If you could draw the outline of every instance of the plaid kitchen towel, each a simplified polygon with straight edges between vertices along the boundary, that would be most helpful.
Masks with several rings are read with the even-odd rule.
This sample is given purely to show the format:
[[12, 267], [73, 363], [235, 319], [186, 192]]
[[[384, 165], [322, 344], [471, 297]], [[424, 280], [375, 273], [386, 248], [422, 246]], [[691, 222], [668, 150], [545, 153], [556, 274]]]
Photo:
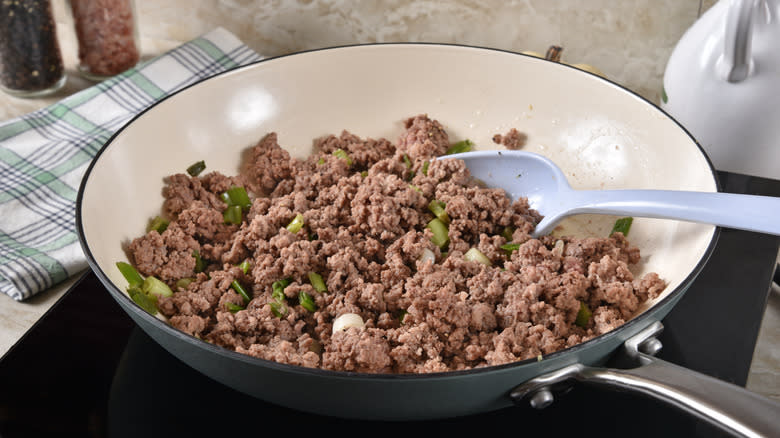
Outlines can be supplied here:
[[18, 300], [23, 300], [85, 269], [87, 265], [75, 231], [75, 202], [80, 182], [91, 160], [110, 137], [134, 116], [160, 99], [184, 87], [223, 71], [262, 59], [225, 29], [217, 29], [156, 58], [148, 61], [120, 75], [97, 84], [48, 107], [0, 124], [0, 291]]

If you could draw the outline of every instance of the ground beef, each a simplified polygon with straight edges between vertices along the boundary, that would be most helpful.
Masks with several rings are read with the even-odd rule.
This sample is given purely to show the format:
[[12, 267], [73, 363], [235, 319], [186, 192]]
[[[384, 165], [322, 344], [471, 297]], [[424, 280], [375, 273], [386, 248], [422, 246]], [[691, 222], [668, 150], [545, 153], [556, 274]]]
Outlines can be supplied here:
[[[279, 144], [275, 133], [268, 134], [246, 155], [239, 176], [211, 173], [196, 177], [178, 173], [166, 179], [163, 210], [170, 224], [162, 233], [155, 230], [133, 240], [127, 247], [132, 262], [143, 275], [158, 277], [173, 288], [173, 296], [158, 298], [158, 308], [174, 327], [201, 339], [248, 355], [289, 364], [335, 370], [383, 373], [427, 373], [502, 364], [552, 353], [612, 330], [631, 318], [643, 301], [658, 296], [666, 284], [656, 273], [636, 279], [629, 268], [639, 261], [639, 253], [620, 232], [606, 238], [530, 237], [541, 216], [522, 199], [512, 203], [502, 190], [480, 187], [461, 160], [432, 160], [450, 147], [448, 134], [439, 122], [420, 114], [405, 121], [405, 131], [395, 143], [382, 139], [362, 139], [346, 131], [314, 140], [315, 154], [303, 160], [292, 159]], [[247, 188], [253, 205], [243, 211], [241, 225], [226, 223], [222, 216], [228, 205], [220, 195], [233, 185]], [[430, 201], [444, 202], [449, 242], [441, 248], [432, 242]], [[347, 313], [358, 315], [364, 324], [333, 332], [334, 320]], [[525, 136], [514, 130], [495, 139], [509, 148], [521, 147]], [[465, 259], [465, 254], [475, 247], [491, 264]], [[583, 305], [593, 313], [585, 325], [575, 323]], [[286, 228], [298, 213], [305, 223], [299, 230]], [[196, 252], [204, 266], [196, 266]]]
[[519, 131], [515, 128], [511, 128], [507, 133], [503, 135], [499, 134], [493, 135], [493, 142], [500, 145], [504, 145], [507, 149], [512, 150], [517, 150], [522, 148], [525, 144], [527, 140], [527, 135]]

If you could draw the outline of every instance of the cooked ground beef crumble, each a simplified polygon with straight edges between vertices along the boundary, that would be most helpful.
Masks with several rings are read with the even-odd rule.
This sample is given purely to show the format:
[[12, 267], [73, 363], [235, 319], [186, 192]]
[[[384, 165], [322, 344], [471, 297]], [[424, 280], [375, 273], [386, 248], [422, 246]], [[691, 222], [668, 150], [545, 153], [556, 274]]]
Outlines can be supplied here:
[[[382, 373], [427, 373], [502, 364], [554, 352], [614, 329], [633, 315], [642, 301], [656, 297], [666, 285], [654, 272], [635, 279], [628, 267], [639, 262], [640, 253], [619, 232], [608, 238], [543, 237], [535, 240], [529, 236], [540, 217], [523, 198], [512, 203], [502, 190], [480, 187], [460, 159], [431, 160], [445, 153], [451, 143], [441, 123], [421, 114], [405, 121], [405, 130], [396, 143], [383, 139], [362, 139], [346, 131], [315, 140], [315, 154], [303, 160], [293, 159], [280, 147], [275, 133], [268, 134], [254, 146], [239, 176], [227, 176], [214, 172], [195, 177], [179, 173], [165, 179], [163, 213], [171, 222], [162, 234], [152, 230], [127, 245], [130, 260], [142, 274], [159, 278], [175, 290], [171, 297], [159, 297], [158, 308], [175, 328], [240, 353], [289, 364], [335, 370]], [[220, 195], [232, 186], [245, 187], [253, 199], [239, 226], [224, 222], [223, 213], [227, 206]], [[435, 199], [443, 203], [449, 219], [448, 244], [441, 248], [432, 242], [433, 232], [426, 226], [434, 217], [427, 205]], [[333, 330], [334, 320], [345, 314], [357, 314], [365, 325]], [[593, 313], [583, 327], [574, 323], [583, 303]], [[490, 265], [463, 257], [471, 248], [478, 249]], [[318, 292], [308, 274], [319, 273], [328, 291]], [[295, 233], [285, 228], [300, 213], [305, 225]], [[274, 282], [289, 279], [281, 297], [274, 294]], [[231, 285], [236, 280], [252, 298], [248, 303]], [[309, 294], [314, 312], [299, 303], [299, 293]], [[205, 269], [196, 273], [195, 250], [206, 263]], [[175, 286], [181, 278], [194, 279], [184, 288]], [[246, 260], [250, 266], [246, 274], [239, 265]], [[515, 129], [504, 138], [518, 138]], [[510, 242], [518, 249], [500, 248]], [[272, 303], [284, 304], [282, 313]]]

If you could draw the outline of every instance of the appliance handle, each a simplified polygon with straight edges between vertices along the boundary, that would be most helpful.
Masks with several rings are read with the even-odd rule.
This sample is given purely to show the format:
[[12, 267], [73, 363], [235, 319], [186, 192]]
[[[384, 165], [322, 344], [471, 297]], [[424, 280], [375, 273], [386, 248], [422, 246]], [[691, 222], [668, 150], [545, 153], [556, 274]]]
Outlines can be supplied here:
[[751, 57], [753, 16], [758, 4], [758, 0], [730, 0], [729, 9], [726, 16], [724, 46], [722, 54], [717, 61], [716, 67], [721, 78], [732, 83], [740, 82], [747, 78], [753, 69]]

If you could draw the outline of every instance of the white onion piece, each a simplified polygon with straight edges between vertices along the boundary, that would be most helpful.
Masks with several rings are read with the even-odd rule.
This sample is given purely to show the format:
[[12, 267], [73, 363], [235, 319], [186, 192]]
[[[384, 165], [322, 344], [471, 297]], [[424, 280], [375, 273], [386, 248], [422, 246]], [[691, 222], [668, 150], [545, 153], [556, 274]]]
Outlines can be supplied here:
[[478, 262], [487, 266], [492, 266], [492, 262], [481, 251], [474, 247], [468, 250], [463, 256], [465, 260]]
[[360, 315], [353, 313], [346, 313], [339, 316], [333, 321], [333, 325], [332, 332], [335, 333], [338, 331], [344, 331], [351, 327], [355, 327], [359, 328], [365, 325]]
[[552, 255], [559, 257], [563, 255], [565, 243], [561, 240], [557, 240], [554, 245], [552, 252], [551, 250]]
[[419, 258], [419, 261], [423, 264], [430, 260], [432, 262], [430, 263], [435, 263], [435, 253], [431, 250], [427, 248], [426, 248], [424, 249], [423, 249], [421, 254]]

